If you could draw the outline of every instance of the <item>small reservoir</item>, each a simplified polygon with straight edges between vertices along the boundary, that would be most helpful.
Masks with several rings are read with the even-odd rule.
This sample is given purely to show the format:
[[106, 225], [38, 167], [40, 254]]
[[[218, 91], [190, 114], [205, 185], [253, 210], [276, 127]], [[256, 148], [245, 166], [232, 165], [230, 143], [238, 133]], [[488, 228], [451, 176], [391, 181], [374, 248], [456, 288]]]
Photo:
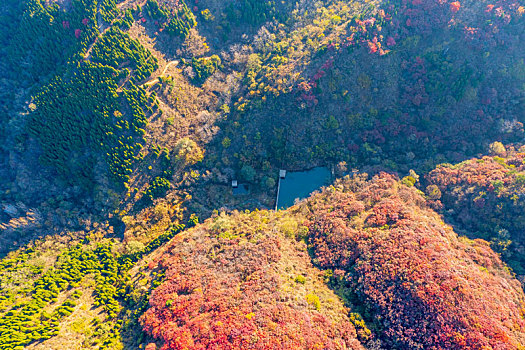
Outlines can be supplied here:
[[317, 167], [307, 171], [295, 172], [288, 172], [285, 178], [280, 180], [280, 185], [276, 207], [278, 209], [285, 209], [293, 205], [296, 199], [303, 199], [308, 197], [313, 192], [324, 186], [329, 185], [332, 179], [330, 170], [325, 167]]

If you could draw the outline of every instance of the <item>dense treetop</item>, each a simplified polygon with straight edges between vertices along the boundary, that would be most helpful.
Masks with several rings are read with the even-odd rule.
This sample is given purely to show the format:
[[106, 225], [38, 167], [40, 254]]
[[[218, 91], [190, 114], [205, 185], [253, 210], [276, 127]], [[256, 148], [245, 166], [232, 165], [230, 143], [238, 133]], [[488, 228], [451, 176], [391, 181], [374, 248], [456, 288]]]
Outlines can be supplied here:
[[523, 256], [524, 242], [523, 233], [525, 228], [524, 207], [525, 179], [525, 168], [524, 164], [525, 154], [509, 150], [509, 155], [502, 144], [498, 149], [494, 149], [499, 155], [488, 156], [478, 159], [472, 159], [455, 165], [445, 164], [430, 172], [427, 176], [428, 183], [427, 192], [431, 192], [433, 187], [438, 187], [438, 194], [433, 198], [435, 206], [443, 211], [446, 218], [450, 219], [458, 229], [463, 230], [468, 236], [482, 238], [491, 242], [491, 245], [513, 269], [519, 275], [525, 274], [525, 260]]
[[393, 176], [382, 174], [367, 182], [359, 178], [339, 182], [303, 204], [303, 210], [308, 210], [309, 241], [313, 250], [313, 260], [319, 267], [334, 270], [333, 282], [343, 292], [365, 304], [365, 316], [375, 324], [387, 347], [404, 348], [466, 349], [489, 347], [515, 349], [525, 342], [525, 321], [523, 317], [524, 295], [520, 285], [511, 275], [500, 259], [483, 240], [471, 240], [458, 236], [438, 215], [428, 208], [425, 199], [418, 191], [401, 184]]
[[178, 235], [170, 244], [166, 253], [155, 260], [150, 266], [160, 265], [166, 269], [166, 281], [157, 288], [150, 301], [150, 307], [144, 316], [144, 329], [164, 343], [163, 349], [306, 349], [319, 348], [342, 349], [363, 349], [357, 338], [355, 327], [348, 316], [348, 311], [337, 297], [323, 284], [321, 272], [312, 266], [304, 242], [296, 242], [294, 236], [299, 224], [294, 218], [263, 211], [229, 216], [221, 215], [196, 228]]

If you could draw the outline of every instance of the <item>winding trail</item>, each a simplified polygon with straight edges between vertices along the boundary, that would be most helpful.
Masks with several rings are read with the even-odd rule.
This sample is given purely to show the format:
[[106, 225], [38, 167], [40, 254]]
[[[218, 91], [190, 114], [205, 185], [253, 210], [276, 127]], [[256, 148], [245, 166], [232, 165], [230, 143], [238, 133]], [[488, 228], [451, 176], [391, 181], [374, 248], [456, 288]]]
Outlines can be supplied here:
[[178, 64], [179, 62], [179, 60], [175, 60], [168, 62], [163, 71], [161, 75], [162, 76], [164, 76], [166, 72], [167, 68], [168, 69], [170, 65], [174, 64]]
[[[84, 55], [84, 61], [90, 61], [91, 53], [92, 49], [97, 42], [99, 38], [103, 37], [106, 31], [111, 28], [114, 22], [118, 19], [122, 17], [122, 15], [117, 16], [105, 29], [104, 26], [104, 22], [101, 17], [100, 12], [100, 2], [97, 5], [97, 23], [99, 27], [99, 33], [95, 39], [91, 44], [86, 51]], [[129, 1], [124, 1], [117, 4], [116, 5], [119, 10], [121, 10], [131, 6], [134, 2], [133, 0]], [[146, 4], [147, 0], [146, 0], [139, 3], [139, 6], [143, 6]]]
[[[84, 61], [90, 61], [91, 57], [91, 53], [93, 48], [98, 41], [98, 39], [103, 37], [107, 30], [111, 28], [115, 20], [121, 17], [120, 15], [111, 22], [107, 27], [104, 26], [104, 22], [101, 18], [99, 8], [97, 8], [97, 21], [99, 33], [95, 39], [90, 45], [86, 51], [84, 55]], [[149, 86], [154, 84], [158, 82], [160, 77], [164, 77], [166, 72], [171, 65], [177, 65], [179, 62], [179, 60], [172, 60], [167, 63], [159, 77], [149, 80], [140, 86]], [[140, 1], [136, 1], [131, 0], [127, 1], [124, 1], [116, 5], [121, 10], [125, 9], [133, 4], [138, 2], [140, 6], [144, 6], [147, 2], [146, 0]]]
[[101, 33], [99, 28], [99, 31], [100, 33], [91, 44], [87, 50], [84, 56], [84, 60], [86, 61], [90, 61], [91, 53], [92, 50], [94, 46], [98, 41], [99, 37], [101, 38], [105, 33], [111, 26], [106, 27]]
[[[173, 60], [169, 62], [168, 62], [164, 68], [163, 71], [159, 77], [164, 77], [165, 74], [167, 70], [170, 66], [174, 64], [177, 65], [179, 62], [179, 60]], [[154, 84], [159, 81], [159, 78], [155, 78], [151, 80], [141, 85], [143, 86], [149, 86]]]
[[96, 19], [99, 33], [91, 44], [86, 51], [84, 58], [85, 61], [90, 61], [91, 53], [92, 50], [94, 46], [98, 41], [98, 39], [103, 37], [106, 31], [112, 27], [113, 23], [118, 17], [113, 20], [105, 29], [104, 26], [104, 22], [101, 17], [100, 12], [100, 3], [98, 3], [97, 6], [97, 17]]

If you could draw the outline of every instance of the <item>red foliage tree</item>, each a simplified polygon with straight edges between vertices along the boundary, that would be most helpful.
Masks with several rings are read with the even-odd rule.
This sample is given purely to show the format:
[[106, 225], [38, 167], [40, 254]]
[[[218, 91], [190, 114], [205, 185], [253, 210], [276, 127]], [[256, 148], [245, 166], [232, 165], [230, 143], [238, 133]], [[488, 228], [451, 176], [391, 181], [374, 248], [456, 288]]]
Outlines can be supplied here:
[[231, 235], [231, 230], [216, 232], [209, 221], [195, 230], [183, 233], [174, 239], [167, 254], [160, 259], [160, 264], [166, 268], [166, 281], [155, 290], [150, 301], [150, 306], [143, 318], [145, 330], [164, 343], [163, 349], [361, 349], [354, 326], [350, 323], [346, 313], [340, 314], [337, 319], [311, 307], [304, 298], [298, 298], [293, 289], [287, 292], [283, 287], [285, 271], [281, 270], [291, 259], [304, 268], [313, 269], [306, 250], [302, 252], [260, 223], [245, 221], [249, 224], [243, 228], [241, 222], [246, 215], [237, 216], [237, 233]]
[[316, 262], [320, 267], [344, 272], [343, 282], [365, 303], [369, 313], [375, 317], [385, 343], [389, 348], [470, 349], [492, 348], [513, 349], [525, 342], [525, 322], [522, 315], [525, 297], [518, 282], [509, 275], [501, 261], [484, 240], [469, 241], [458, 237], [449, 226], [445, 225], [437, 214], [426, 207], [426, 202], [414, 189], [402, 185], [391, 175], [383, 174], [366, 183], [361, 177], [336, 183], [335, 188], [312, 198], [304, 206], [311, 212], [309, 222], [310, 238]]
[[442, 194], [441, 198], [434, 202], [435, 208], [443, 208], [444, 215], [461, 229], [471, 233], [471, 237], [482, 238], [491, 241], [493, 246], [503, 257], [506, 262], [520, 275], [525, 274], [525, 258], [522, 253], [525, 248], [525, 239], [523, 235], [525, 228], [525, 167], [524, 163], [525, 155], [519, 153], [502, 158], [494, 156], [468, 160], [455, 166], [443, 165], [430, 172], [426, 178], [429, 184], [438, 186]]

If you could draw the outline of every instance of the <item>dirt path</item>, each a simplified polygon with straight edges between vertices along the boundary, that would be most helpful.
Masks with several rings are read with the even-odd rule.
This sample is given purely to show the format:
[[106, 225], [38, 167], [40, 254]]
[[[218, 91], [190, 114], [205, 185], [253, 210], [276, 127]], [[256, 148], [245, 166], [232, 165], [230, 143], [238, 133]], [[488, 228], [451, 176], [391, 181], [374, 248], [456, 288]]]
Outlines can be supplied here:
[[105, 33], [111, 26], [107, 27], [109, 28], [105, 28], [101, 33], [99, 29], [100, 34], [97, 36], [93, 42], [89, 47], [84, 56], [84, 60], [86, 61], [90, 61], [91, 53], [92, 50], [94, 46], [98, 41], [99, 37], [102, 37]]
[[[84, 55], [84, 61], [90, 61], [92, 49], [98, 41], [99, 38], [103, 37], [107, 30], [112, 27], [113, 23], [106, 26], [100, 17], [100, 14], [97, 8], [97, 22], [99, 31], [99, 35], [95, 39], [90, 45], [86, 51]], [[159, 81], [159, 77], [164, 77], [167, 71], [171, 65], [177, 65], [179, 62], [179, 60], [174, 60], [167, 62], [161, 74], [157, 77], [146, 82], [141, 86], [149, 86], [154, 84]], [[127, 0], [116, 5], [121, 11], [127, 8], [133, 7], [137, 5], [144, 6], [147, 1], [143, 0]], [[147, 48], [155, 55], [155, 50], [149, 45], [145, 45], [145, 43], [141, 42], [140, 37], [133, 38], [137, 40]], [[159, 57], [158, 58], [160, 62], [165, 61]], [[128, 33], [133, 39], [132, 33], [128, 32]]]
[[[93, 47], [97, 43], [99, 38], [103, 36], [107, 30], [111, 28], [115, 20], [122, 17], [122, 15], [120, 15], [116, 18], [106, 27], [104, 27], [104, 22], [100, 16], [100, 12], [99, 5], [97, 5], [97, 23], [99, 26], [99, 34], [91, 44], [87, 50], [84, 56], [84, 60], [89, 61], [91, 56], [91, 52]], [[125, 1], [121, 2], [116, 5], [119, 10], [125, 10], [126, 8], [130, 8], [136, 5], [134, 0], [129, 1]], [[141, 7], [145, 5], [147, 1], [140, 1], [139, 4]]]
[[141, 0], [137, 1], [132, 0], [128, 1], [124, 1], [117, 4], [117, 8], [121, 9], [119, 10], [124, 10], [133, 8], [136, 6], [144, 7], [147, 1], [148, 0]]
[[113, 25], [113, 22], [110, 24], [105, 28], [104, 27], [104, 22], [101, 17], [100, 12], [100, 7], [99, 9], [100, 4], [98, 4], [97, 7], [97, 21], [98, 29], [99, 33], [95, 39], [88, 48], [84, 56], [84, 61], [89, 61], [91, 56], [91, 52], [94, 46], [98, 41], [99, 38], [103, 37], [103, 36], [108, 29]]
[[[164, 77], [165, 74], [167, 70], [170, 66], [174, 64], [177, 65], [179, 62], [179, 60], [174, 60], [169, 62], [168, 62], [163, 70], [163, 71], [159, 77]], [[141, 85], [144, 86], [149, 86], [154, 84], [159, 81], [159, 78], [155, 78]]]
[[178, 64], [179, 62], [179, 60], [175, 60], [168, 62], [163, 71], [161, 75], [162, 76], [164, 76], [166, 72], [167, 68], [168, 69], [170, 65], [174, 64]]

